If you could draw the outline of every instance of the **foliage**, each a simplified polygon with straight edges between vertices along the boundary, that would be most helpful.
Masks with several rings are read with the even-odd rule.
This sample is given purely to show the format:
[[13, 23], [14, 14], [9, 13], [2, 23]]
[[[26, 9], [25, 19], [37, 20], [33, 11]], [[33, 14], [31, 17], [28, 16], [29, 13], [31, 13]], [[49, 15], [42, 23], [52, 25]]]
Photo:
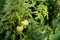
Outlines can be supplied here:
[[60, 34], [60, 0], [0, 0], [0, 40], [60, 40], [59, 36], [60, 38], [60, 36], [59, 32]]

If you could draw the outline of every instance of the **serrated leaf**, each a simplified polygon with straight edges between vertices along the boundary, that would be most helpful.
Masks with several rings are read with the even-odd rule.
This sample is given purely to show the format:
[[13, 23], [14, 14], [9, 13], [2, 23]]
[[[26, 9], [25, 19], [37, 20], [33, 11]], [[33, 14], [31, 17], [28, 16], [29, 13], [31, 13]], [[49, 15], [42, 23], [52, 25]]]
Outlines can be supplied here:
[[6, 0], [5, 3], [7, 4], [4, 5], [3, 12], [6, 12], [12, 8], [10, 8], [11, 6], [11, 1], [10, 0]]

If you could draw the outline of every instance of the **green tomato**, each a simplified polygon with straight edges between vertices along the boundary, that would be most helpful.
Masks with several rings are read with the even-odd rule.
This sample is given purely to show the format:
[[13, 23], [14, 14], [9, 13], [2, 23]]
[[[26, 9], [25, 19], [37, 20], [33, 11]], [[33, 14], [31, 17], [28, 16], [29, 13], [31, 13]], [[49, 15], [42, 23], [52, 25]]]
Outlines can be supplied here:
[[24, 28], [22, 27], [24, 26], [18, 26], [16, 27], [17, 33], [21, 34]]

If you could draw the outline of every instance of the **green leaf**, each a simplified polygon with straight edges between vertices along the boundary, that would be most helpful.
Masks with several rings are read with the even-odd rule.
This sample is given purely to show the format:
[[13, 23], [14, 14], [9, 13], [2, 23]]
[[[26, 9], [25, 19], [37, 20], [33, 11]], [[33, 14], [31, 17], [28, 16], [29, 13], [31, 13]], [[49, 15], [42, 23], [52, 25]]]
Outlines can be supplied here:
[[60, 31], [60, 21], [57, 25], [57, 26]]
[[6, 0], [5, 3], [7, 4], [4, 5], [3, 12], [6, 12], [10, 10], [11, 8], [11, 0]]
[[60, 40], [60, 30], [53, 36], [52, 40]]
[[7, 40], [11, 34], [11, 31], [7, 31], [5, 37], [5, 39], [3, 40]]
[[56, 27], [57, 25], [57, 23], [59, 19], [53, 19], [52, 22], [53, 27]]
[[51, 34], [51, 30], [47, 30], [42, 36], [42, 40], [43, 39], [47, 37]]
[[11, 39], [11, 40], [15, 40], [15, 34], [12, 34]]
[[0, 15], [0, 19], [3, 19], [1, 18], [5, 15]]
[[0, 27], [2, 27], [3, 26], [3, 22], [1, 20], [0, 22]]
[[41, 40], [41, 33], [34, 33], [32, 34], [33, 40]]

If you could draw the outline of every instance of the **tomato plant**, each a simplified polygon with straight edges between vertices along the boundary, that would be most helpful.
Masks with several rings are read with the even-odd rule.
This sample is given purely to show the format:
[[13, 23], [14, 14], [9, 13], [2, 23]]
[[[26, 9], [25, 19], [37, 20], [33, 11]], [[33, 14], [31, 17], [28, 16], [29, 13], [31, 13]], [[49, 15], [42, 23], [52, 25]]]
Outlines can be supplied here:
[[0, 0], [0, 40], [60, 40], [59, 36], [60, 38], [60, 36], [59, 32], [60, 34], [60, 0]]

